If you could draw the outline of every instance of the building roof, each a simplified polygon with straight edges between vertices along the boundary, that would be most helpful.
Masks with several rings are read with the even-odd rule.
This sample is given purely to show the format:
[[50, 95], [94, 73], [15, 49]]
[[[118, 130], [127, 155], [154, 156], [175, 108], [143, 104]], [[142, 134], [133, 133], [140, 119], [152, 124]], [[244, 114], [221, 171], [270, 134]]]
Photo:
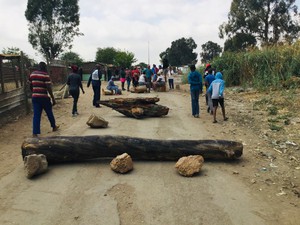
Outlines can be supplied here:
[[20, 58], [20, 55], [14, 54], [0, 54], [0, 59], [15, 59]]

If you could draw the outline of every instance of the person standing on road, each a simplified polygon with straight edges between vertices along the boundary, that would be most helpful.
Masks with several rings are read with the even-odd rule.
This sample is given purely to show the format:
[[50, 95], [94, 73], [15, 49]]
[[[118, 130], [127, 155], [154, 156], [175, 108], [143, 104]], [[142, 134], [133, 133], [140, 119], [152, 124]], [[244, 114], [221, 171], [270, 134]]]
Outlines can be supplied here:
[[212, 82], [214, 79], [215, 81], [215, 76], [211, 73], [213, 73], [213, 69], [211, 68], [207, 70], [209, 71], [208, 72], [204, 79], [205, 79], [205, 80], [204, 84], [205, 82], [206, 92], [206, 98], [208, 109], [207, 107], [207, 112], [211, 114], [213, 114], [213, 106], [210, 92], [208, 92], [208, 88]]
[[207, 91], [211, 93], [211, 95], [213, 106], [213, 123], [217, 123], [216, 117], [216, 113], [218, 106], [219, 103], [222, 109], [222, 113], [224, 121], [227, 121], [228, 119], [229, 118], [225, 116], [224, 96], [225, 83], [221, 72], [217, 72], [216, 75], [215, 79], [210, 85]]
[[125, 88], [126, 74], [126, 73], [123, 67], [122, 67], [120, 71], [120, 78], [122, 91], [127, 90]]
[[152, 86], [152, 80], [151, 80], [153, 73], [151, 69], [150, 70], [150, 65], [147, 66], [147, 67], [143, 72], [145, 71], [146, 79], [146, 81], [149, 94]]
[[[33, 137], [37, 137], [41, 133], [40, 126], [42, 111], [45, 110], [49, 121], [52, 128], [53, 132], [57, 131], [59, 129], [59, 125], [57, 125], [53, 114], [52, 108], [56, 103], [52, 90], [51, 81], [50, 77], [47, 72], [47, 67], [45, 62], [40, 62], [38, 66], [38, 70], [34, 71], [30, 74], [29, 81], [30, 85], [32, 89], [32, 96], [33, 114], [34, 112], [33, 119]], [[50, 99], [51, 96], [51, 101]], [[51, 102], [52, 99], [52, 104]]]
[[131, 74], [132, 72], [132, 83], [133, 87], [137, 87], [139, 83], [138, 84], [140, 73], [139, 71], [136, 66], [133, 70], [132, 68]]
[[169, 67], [167, 75], [168, 75], [168, 79], [169, 87], [170, 91], [172, 89], [174, 89], [174, 72], [172, 68], [173, 67]]
[[128, 92], [130, 90], [130, 86], [132, 78], [131, 70], [127, 68], [126, 69], [125, 71], [126, 75], [127, 89]]
[[96, 68], [95, 69], [91, 74], [88, 81], [87, 86], [88, 88], [92, 82], [93, 93], [94, 91], [93, 100], [93, 106], [100, 108], [99, 102], [100, 100], [101, 95], [100, 91], [101, 87], [101, 81], [102, 75], [101, 68], [100, 64], [96, 64]]
[[202, 78], [201, 74], [197, 71], [195, 65], [190, 65], [190, 69], [191, 71], [188, 76], [188, 82], [190, 85], [191, 100], [192, 108], [192, 114], [195, 118], [199, 118], [200, 111], [199, 106], [199, 96], [202, 92]]
[[83, 88], [80, 75], [78, 73], [78, 68], [75, 64], [71, 66], [72, 72], [68, 77], [67, 81], [67, 85], [69, 85], [69, 92], [70, 94], [73, 98], [73, 103], [72, 114], [73, 116], [77, 116], [78, 114], [77, 108], [77, 104], [79, 97], [80, 93], [80, 89], [81, 89], [83, 94], [85, 93], [83, 89]]

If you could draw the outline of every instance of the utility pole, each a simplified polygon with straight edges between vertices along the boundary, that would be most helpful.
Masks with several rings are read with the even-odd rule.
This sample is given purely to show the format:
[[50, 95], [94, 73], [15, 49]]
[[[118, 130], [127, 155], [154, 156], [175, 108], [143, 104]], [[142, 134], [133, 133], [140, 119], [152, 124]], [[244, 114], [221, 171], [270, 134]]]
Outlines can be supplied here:
[[150, 65], [150, 59], [149, 46], [149, 39], [148, 41], [148, 65]]

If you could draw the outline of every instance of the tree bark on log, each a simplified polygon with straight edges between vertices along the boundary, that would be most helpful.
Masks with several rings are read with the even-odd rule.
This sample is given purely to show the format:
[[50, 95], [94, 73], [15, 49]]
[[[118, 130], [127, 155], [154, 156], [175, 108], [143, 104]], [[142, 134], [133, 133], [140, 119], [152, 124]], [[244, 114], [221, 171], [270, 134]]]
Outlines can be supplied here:
[[28, 155], [35, 154], [43, 154], [46, 156], [49, 163], [73, 162], [99, 158], [113, 158], [120, 154], [127, 153], [134, 159], [141, 160], [172, 161], [178, 160], [181, 157], [191, 155], [201, 155], [206, 159], [235, 159], [240, 157], [243, 152], [243, 145], [239, 142], [223, 140], [163, 140], [153, 139], [135, 138], [124, 136], [115, 136], [105, 135], [103, 136], [58, 136], [38, 138], [29, 138], [24, 141], [22, 145], [22, 154], [23, 158]]
[[128, 117], [136, 118], [141, 119], [139, 118], [152, 117], [159, 117], [167, 115], [169, 111], [169, 108], [155, 103], [159, 101], [159, 98], [155, 97], [152, 98], [118, 98], [107, 100], [99, 101], [100, 104], [107, 106], [115, 110]]

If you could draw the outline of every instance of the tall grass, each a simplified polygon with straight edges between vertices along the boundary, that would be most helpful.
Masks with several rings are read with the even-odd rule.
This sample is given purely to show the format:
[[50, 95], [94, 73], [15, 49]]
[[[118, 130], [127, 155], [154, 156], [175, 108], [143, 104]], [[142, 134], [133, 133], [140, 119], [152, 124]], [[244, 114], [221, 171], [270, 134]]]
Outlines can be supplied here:
[[255, 87], [259, 89], [278, 88], [282, 87], [282, 83], [287, 80], [292, 76], [296, 76], [300, 77], [300, 40], [292, 45], [286, 45], [267, 47], [260, 49], [255, 49], [245, 52], [235, 53], [225, 52], [221, 57], [215, 58], [212, 64], [219, 70], [223, 71], [224, 77], [228, 86], [233, 86], [238, 85]]

